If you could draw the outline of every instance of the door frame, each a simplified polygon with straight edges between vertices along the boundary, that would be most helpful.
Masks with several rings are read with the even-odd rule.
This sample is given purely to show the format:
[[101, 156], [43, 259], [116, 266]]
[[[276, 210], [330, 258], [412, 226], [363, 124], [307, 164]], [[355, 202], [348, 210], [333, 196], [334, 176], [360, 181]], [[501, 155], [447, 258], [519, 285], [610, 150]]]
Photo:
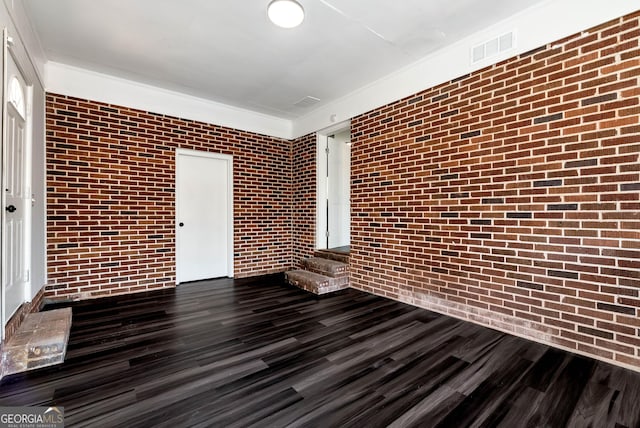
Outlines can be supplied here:
[[[327, 138], [343, 131], [350, 130], [351, 126], [350, 119], [331, 126], [316, 133], [316, 216], [315, 249], [327, 249], [327, 234], [328, 208], [327, 203], [328, 199], [327, 178], [327, 158], [325, 150], [327, 142]], [[349, 222], [351, 221], [349, 216]]]
[[[2, 78], [0, 99], [2, 104], [0, 110], [1, 134], [0, 155], [0, 189], [2, 193], [0, 201], [0, 319], [2, 326], [0, 333], [1, 340], [5, 339], [5, 329], [13, 314], [8, 314], [6, 310], [6, 292], [5, 269], [7, 250], [7, 243], [4, 235], [5, 219], [6, 195], [5, 191], [6, 177], [5, 141], [6, 141], [7, 126], [5, 118], [8, 100], [7, 87], [9, 81], [8, 70], [9, 56], [13, 60], [24, 83], [25, 111], [25, 131], [23, 177], [27, 195], [31, 195], [32, 166], [31, 160], [33, 139], [33, 83], [21, 62], [22, 57], [16, 50], [16, 40], [9, 36], [8, 28], [5, 27], [2, 32]], [[32, 264], [31, 253], [32, 207], [28, 198], [23, 205], [24, 217], [23, 246], [25, 267], [29, 272], [28, 277], [23, 284], [21, 306], [31, 300], [31, 278]], [[17, 311], [21, 310], [19, 305]]]
[[179, 156], [193, 156], [206, 158], [226, 161], [228, 166], [227, 171], [227, 204], [228, 208], [227, 213], [227, 236], [228, 240], [227, 253], [227, 276], [231, 278], [234, 276], [234, 220], [233, 169], [233, 156], [229, 155], [204, 151], [180, 148], [176, 148], [174, 164], [175, 172], [175, 198], [174, 202], [175, 208], [175, 217], [174, 221], [175, 231], [175, 255], [176, 285], [179, 284], [179, 272], [180, 266], [178, 258], [179, 239], [178, 226], [180, 215], [180, 208], [178, 202], [178, 193], [179, 165], [178, 160]]

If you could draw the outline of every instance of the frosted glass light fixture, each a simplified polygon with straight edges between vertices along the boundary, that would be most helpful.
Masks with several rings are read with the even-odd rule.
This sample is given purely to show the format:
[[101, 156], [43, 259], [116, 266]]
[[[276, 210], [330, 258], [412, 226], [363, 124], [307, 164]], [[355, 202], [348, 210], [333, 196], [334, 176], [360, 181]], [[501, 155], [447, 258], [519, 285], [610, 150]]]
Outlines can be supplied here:
[[274, 0], [269, 3], [267, 10], [268, 17], [274, 24], [283, 28], [293, 28], [298, 26], [304, 21], [304, 9], [296, 0]]

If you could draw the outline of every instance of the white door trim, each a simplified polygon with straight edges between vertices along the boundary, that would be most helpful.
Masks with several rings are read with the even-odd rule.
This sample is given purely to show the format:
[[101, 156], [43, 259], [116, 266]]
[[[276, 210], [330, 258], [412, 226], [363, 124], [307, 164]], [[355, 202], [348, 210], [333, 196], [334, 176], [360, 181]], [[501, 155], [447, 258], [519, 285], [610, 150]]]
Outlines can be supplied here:
[[175, 191], [175, 234], [176, 240], [175, 244], [176, 270], [176, 284], [179, 284], [178, 278], [180, 278], [179, 269], [178, 257], [179, 239], [178, 226], [180, 215], [178, 203], [178, 190], [177, 181], [179, 174], [178, 158], [182, 155], [187, 156], [194, 156], [220, 160], [226, 161], [228, 166], [228, 172], [227, 205], [228, 209], [227, 222], [227, 233], [228, 241], [227, 253], [228, 257], [227, 262], [227, 277], [234, 277], [234, 207], [233, 184], [233, 155], [228, 155], [190, 149], [176, 148], [175, 164], [175, 171], [176, 182]]

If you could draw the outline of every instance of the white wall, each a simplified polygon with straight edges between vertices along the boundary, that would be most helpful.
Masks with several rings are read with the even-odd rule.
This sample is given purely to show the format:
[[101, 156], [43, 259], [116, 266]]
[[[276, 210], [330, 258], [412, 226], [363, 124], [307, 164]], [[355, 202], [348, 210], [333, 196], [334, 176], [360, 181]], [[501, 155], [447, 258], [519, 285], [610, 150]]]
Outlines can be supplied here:
[[32, 210], [31, 247], [31, 279], [30, 283], [31, 291], [30, 295], [32, 299], [47, 282], [46, 271], [46, 194], [45, 141], [45, 94], [40, 82], [33, 82], [32, 121], [33, 127], [32, 132], [31, 171], [31, 187], [33, 198]]
[[32, 28], [21, 0], [3, 0], [4, 7], [0, 7], [1, 13], [2, 25], [8, 27], [11, 33], [19, 39], [20, 48], [25, 56], [26, 61], [20, 61], [30, 63], [30, 70], [26, 70], [29, 74], [33, 73], [35, 75], [29, 77], [35, 80], [39, 80], [41, 88], [44, 83], [44, 68], [47, 60], [37, 35]]
[[289, 139], [292, 134], [290, 120], [283, 119], [230, 106], [204, 99], [87, 70], [49, 61], [45, 66], [46, 90], [50, 92], [124, 106], [151, 112], [204, 122], [281, 138]]

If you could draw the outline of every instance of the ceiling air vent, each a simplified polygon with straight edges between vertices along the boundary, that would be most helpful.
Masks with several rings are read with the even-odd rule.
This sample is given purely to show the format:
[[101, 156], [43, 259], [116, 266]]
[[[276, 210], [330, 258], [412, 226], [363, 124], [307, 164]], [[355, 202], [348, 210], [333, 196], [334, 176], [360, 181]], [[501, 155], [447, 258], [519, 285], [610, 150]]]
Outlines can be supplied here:
[[510, 32], [502, 35], [475, 46], [472, 49], [472, 53], [471, 58], [472, 64], [485, 60], [507, 51], [515, 47], [515, 31]]
[[304, 108], [312, 106], [316, 104], [320, 101], [320, 99], [315, 97], [310, 96], [306, 96], [294, 104], [294, 106]]

